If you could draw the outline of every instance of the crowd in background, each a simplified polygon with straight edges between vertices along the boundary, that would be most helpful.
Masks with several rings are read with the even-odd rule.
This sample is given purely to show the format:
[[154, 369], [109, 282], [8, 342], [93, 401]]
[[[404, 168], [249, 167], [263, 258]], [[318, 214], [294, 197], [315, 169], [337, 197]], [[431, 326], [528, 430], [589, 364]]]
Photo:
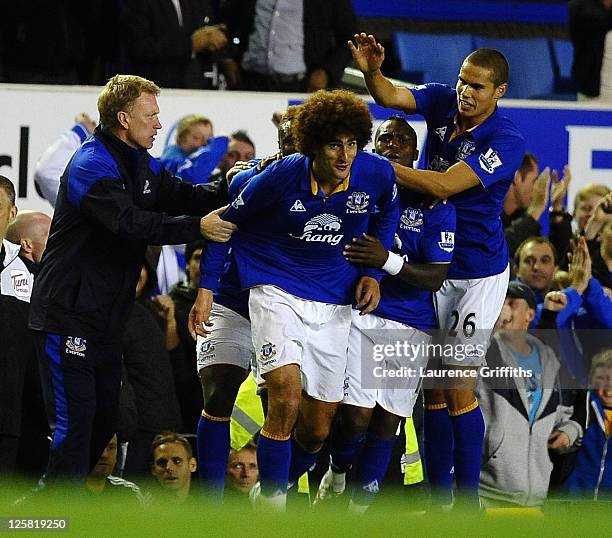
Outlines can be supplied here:
[[[527, 153], [505, 198], [502, 219], [511, 257], [512, 280], [487, 359], [489, 364], [517, 365], [517, 356], [529, 356], [535, 347], [544, 362], [536, 385], [478, 386], [478, 394], [488, 427], [481, 471], [481, 495], [493, 506], [509, 504], [539, 507], [551, 493], [563, 497], [579, 496], [599, 500], [612, 497], [612, 451], [607, 450], [612, 430], [612, 350], [609, 337], [612, 324], [612, 194], [609, 185], [587, 184], [570, 200], [566, 199], [572, 170], [551, 170]], [[30, 83], [100, 84], [117, 71], [139, 74], [168, 87], [292, 91], [311, 91], [335, 87], [351, 57], [345, 44], [358, 29], [350, 1], [304, 3], [304, 8], [272, 11], [272, 2], [240, 2], [131, 1], [79, 4], [68, 1], [11, 6], [3, 22], [0, 81]], [[136, 290], [136, 302], [124, 329], [119, 429], [88, 477], [87, 488], [94, 496], [116, 488], [137, 504], [148, 504], [166, 495], [178, 503], [195, 497], [191, 483], [197, 464], [193, 455], [197, 422], [204, 404], [196, 367], [196, 348], [188, 329], [188, 314], [197, 294], [202, 240], [182, 247], [149, 247]], [[15, 190], [8, 178], [0, 180], [0, 238], [3, 242], [1, 307], [3, 373], [0, 394], [0, 480], [22, 478], [32, 485], [45, 470], [51, 436], [33, 345], [27, 329], [28, 295], [46, 244], [51, 219], [45, 214], [16, 207]], [[180, 119], [174, 143], [166, 148], [160, 160], [166, 169], [191, 183], [223, 184], [236, 163], [257, 157], [253, 142], [239, 124], [229, 136], [214, 133], [214, 118], [193, 114]], [[257, 480], [254, 440], [263, 418], [251, 378], [243, 385], [232, 423], [232, 445], [226, 479], [237, 496], [246, 493]], [[41, 195], [54, 206], [62, 173], [76, 149], [92, 134], [96, 123], [85, 114], [77, 114], [74, 127], [52, 144], [36, 163], [35, 180]], [[276, 42], [262, 41], [262, 29], [275, 20], [303, 20], [303, 25], [280, 25]], [[427, 484], [427, 477], [419, 474], [409, 485]], [[519, 412], [521, 399], [525, 401], [526, 417]]]

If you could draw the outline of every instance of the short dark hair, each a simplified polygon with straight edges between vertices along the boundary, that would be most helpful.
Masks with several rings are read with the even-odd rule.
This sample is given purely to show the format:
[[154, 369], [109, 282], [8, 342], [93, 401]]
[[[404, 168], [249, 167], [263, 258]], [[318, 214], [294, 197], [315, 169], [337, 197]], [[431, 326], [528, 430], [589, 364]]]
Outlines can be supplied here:
[[155, 449], [163, 444], [167, 444], [172, 443], [181, 445], [185, 448], [188, 458], [193, 457], [193, 451], [192, 447], [190, 443], [186, 437], [178, 433], [174, 432], [163, 432], [155, 436], [152, 443], [151, 448], [151, 453], [154, 453]]
[[354, 135], [360, 150], [369, 142], [372, 132], [372, 119], [367, 104], [353, 93], [346, 90], [335, 90], [331, 91], [319, 90], [310, 96], [299, 108], [291, 126], [296, 148], [300, 153], [312, 158], [319, 149], [340, 134], [349, 134]]
[[14, 207], [16, 197], [15, 188], [11, 180], [4, 176], [0, 174], [0, 188], [6, 192], [10, 202]]
[[381, 128], [385, 123], [393, 121], [400, 123], [407, 127], [411, 135], [416, 142], [417, 136], [416, 132], [404, 116], [397, 114], [395, 114], [380, 123], [377, 129], [374, 137], [374, 141], [376, 142]]
[[250, 138], [245, 130], [238, 130], [231, 133], [230, 137], [234, 139], [248, 144], [252, 146], [255, 153], [255, 145], [251, 138]]
[[553, 260], [556, 266], [558, 263], [558, 254], [556, 249], [554, 245], [547, 237], [543, 236], [531, 236], [524, 240], [517, 248], [514, 255], [514, 264], [518, 267], [520, 263], [520, 258], [522, 250], [530, 243], [545, 244], [549, 246], [553, 254]]
[[194, 253], [198, 249], [203, 249], [205, 242], [202, 238], [202, 240], [198, 240], [188, 243], [185, 247], [185, 262], [187, 265], [190, 261]]
[[505, 56], [498, 50], [490, 48], [480, 48], [468, 55], [464, 61], [476, 66], [482, 67], [491, 71], [491, 78], [494, 85], [496, 87], [508, 82], [509, 76], [509, 65]]

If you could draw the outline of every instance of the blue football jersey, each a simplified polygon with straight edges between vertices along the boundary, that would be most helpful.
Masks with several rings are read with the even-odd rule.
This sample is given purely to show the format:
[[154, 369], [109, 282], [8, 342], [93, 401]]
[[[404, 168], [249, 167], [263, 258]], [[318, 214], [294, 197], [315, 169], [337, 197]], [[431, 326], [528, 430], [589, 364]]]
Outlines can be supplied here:
[[455, 207], [457, 223], [455, 250], [448, 277], [458, 279], [482, 278], [503, 272], [508, 264], [508, 251], [500, 216], [503, 210], [503, 201], [525, 154], [525, 141], [511, 121], [500, 114], [498, 109], [480, 125], [451, 139], [458, 111], [456, 90], [441, 84], [428, 84], [411, 89], [417, 104], [417, 112], [425, 117], [428, 129], [425, 153], [427, 169], [443, 172], [462, 159], [479, 177], [481, 184], [449, 198]]
[[[437, 203], [432, 208], [423, 203], [423, 197], [405, 189], [399, 189], [400, 217], [397, 228], [393, 251], [403, 257], [406, 262], [422, 264], [438, 263], [443, 264], [451, 263], [453, 255], [455, 230], [456, 226], [455, 209], [451, 203]], [[413, 286], [401, 280], [396, 276], [386, 275], [381, 282], [381, 300], [378, 307], [373, 313], [378, 316], [403, 323], [420, 330], [436, 329], [438, 326], [433, 303], [433, 292]]]
[[[241, 287], [245, 289], [258, 285], [274, 285], [300, 298], [335, 304], [352, 304], [357, 279], [363, 275], [381, 279], [384, 272], [373, 268], [361, 269], [347, 261], [342, 254], [345, 244], [369, 230], [389, 249], [392, 245], [398, 216], [398, 203], [394, 171], [386, 159], [373, 154], [360, 151], [354, 160], [349, 178], [330, 195], [324, 195], [312, 178], [310, 158], [297, 154], [288, 156], [271, 164], [262, 172], [252, 177], [240, 188], [240, 173], [230, 185], [231, 204], [221, 218], [237, 224], [239, 229], [232, 237], [231, 246]], [[209, 243], [202, 258], [200, 286], [215, 291], [228, 245]]]

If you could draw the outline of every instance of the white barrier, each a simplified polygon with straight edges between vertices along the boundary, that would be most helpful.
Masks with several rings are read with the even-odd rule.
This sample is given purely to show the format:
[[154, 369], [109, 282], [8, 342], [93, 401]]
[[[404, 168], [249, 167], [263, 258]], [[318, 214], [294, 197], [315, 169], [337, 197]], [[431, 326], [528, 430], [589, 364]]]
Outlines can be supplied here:
[[[37, 160], [46, 148], [56, 140], [62, 132], [72, 126], [74, 116], [79, 112], [86, 112], [97, 119], [96, 101], [100, 88], [72, 86], [37, 86], [0, 84], [0, 172], [14, 181], [18, 190], [18, 206], [23, 209], [35, 209], [50, 213], [51, 209], [48, 203], [38, 196], [33, 185], [33, 171]], [[513, 119], [527, 140], [529, 150], [539, 157], [542, 166], [550, 165], [560, 169], [567, 161], [572, 168], [573, 176], [570, 197], [584, 184], [590, 181], [612, 184], [612, 106], [563, 102], [551, 103], [540, 101], [505, 101], [501, 103], [505, 113]], [[172, 127], [181, 116], [191, 113], [199, 113], [211, 118], [217, 134], [228, 133], [237, 129], [245, 129], [256, 144], [257, 155], [261, 157], [276, 152], [276, 130], [271, 121], [273, 112], [285, 110], [288, 101], [305, 97], [293, 94], [172, 90], [163, 90], [159, 98], [161, 122], [163, 126], [152, 150], [152, 155], [160, 155]], [[377, 123], [395, 112], [372, 104], [371, 109]], [[421, 147], [425, 138], [425, 124], [417, 118], [411, 121], [418, 134]]]

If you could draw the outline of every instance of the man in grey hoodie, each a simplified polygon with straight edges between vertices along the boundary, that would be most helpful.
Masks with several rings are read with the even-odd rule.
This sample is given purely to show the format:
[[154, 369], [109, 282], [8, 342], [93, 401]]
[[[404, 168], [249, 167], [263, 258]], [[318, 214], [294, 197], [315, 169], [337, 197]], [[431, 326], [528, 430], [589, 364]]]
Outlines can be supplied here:
[[478, 398], [485, 418], [486, 430], [479, 489], [482, 504], [486, 507], [540, 506], [546, 498], [553, 465], [549, 456], [549, 450], [568, 450], [582, 433], [580, 425], [570, 419], [573, 404], [569, 392], [562, 390], [562, 368], [552, 349], [526, 331], [536, 312], [536, 296], [528, 286], [520, 282], [510, 282], [505, 301], [487, 357], [487, 365], [482, 371], [478, 386]]

